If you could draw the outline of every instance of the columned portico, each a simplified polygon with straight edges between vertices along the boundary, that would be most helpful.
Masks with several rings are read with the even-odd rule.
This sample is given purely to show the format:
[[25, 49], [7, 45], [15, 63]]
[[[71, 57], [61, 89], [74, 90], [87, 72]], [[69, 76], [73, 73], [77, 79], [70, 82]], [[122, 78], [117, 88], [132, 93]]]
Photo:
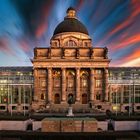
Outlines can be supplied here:
[[[57, 111], [62, 110], [68, 106], [68, 97], [72, 97], [75, 108], [79, 109], [80, 106], [82, 111], [83, 107], [89, 107], [88, 104], [91, 103], [100, 103], [104, 100], [100, 99], [103, 97], [108, 99], [107, 82], [107, 78], [108, 72], [107, 74], [108, 65], [110, 61], [107, 56], [107, 48], [97, 48], [99, 47], [94, 48], [92, 45], [92, 41], [86, 28], [76, 17], [76, 11], [72, 8], [67, 9], [67, 15], [64, 19], [64, 21], [57, 26], [50, 41], [50, 48], [35, 48], [34, 51], [33, 68], [34, 66], [34, 77], [35, 81], [34, 86], [34, 99], [40, 102], [35, 102], [40, 109], [42, 105], [43, 106], [50, 105], [49, 108], [51, 110], [57, 109]], [[42, 95], [46, 95], [46, 99], [44, 99]], [[103, 81], [105, 84], [106, 88], [103, 87]], [[96, 100], [98, 102], [93, 102]]]

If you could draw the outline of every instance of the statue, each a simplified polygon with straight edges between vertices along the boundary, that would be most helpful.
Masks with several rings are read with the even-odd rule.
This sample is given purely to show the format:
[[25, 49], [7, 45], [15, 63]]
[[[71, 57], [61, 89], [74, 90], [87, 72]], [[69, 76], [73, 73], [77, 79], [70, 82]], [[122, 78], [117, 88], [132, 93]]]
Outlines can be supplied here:
[[73, 96], [71, 94], [68, 98], [68, 103], [71, 107], [71, 105], [73, 102]]
[[68, 98], [68, 103], [69, 105], [68, 112], [67, 116], [71, 117], [74, 116], [71, 104], [73, 104], [73, 96], [71, 94]]

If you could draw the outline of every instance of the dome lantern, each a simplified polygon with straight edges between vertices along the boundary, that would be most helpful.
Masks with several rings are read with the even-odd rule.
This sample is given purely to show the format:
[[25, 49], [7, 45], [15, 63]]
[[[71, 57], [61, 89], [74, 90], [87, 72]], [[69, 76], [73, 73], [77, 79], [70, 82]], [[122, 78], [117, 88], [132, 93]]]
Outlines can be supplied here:
[[88, 35], [89, 35], [88, 31], [82, 22], [77, 19], [76, 14], [76, 10], [74, 8], [70, 7], [69, 7], [66, 12], [67, 14], [67, 15], [62, 22], [58, 24], [54, 31], [53, 35], [54, 35], [66, 32], [73, 32], [82, 33]]
[[76, 12], [74, 8], [72, 7], [70, 7], [68, 8], [66, 14], [67, 12], [67, 16], [64, 18], [76, 18]]

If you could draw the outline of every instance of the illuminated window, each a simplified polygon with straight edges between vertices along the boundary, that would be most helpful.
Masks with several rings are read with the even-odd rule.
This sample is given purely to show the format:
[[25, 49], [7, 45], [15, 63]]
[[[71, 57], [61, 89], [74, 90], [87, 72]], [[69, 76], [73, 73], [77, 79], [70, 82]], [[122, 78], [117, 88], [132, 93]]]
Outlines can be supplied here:
[[101, 74], [102, 72], [102, 70], [98, 69], [94, 72], [96, 72], [96, 74]]
[[41, 78], [40, 81], [40, 86], [42, 87], [46, 87], [46, 81], [47, 83], [46, 79]]
[[53, 87], [55, 87], [56, 88], [61, 86], [61, 74], [60, 70], [53, 70]]
[[74, 81], [72, 77], [72, 79], [68, 78], [67, 82], [67, 86], [70, 88], [74, 87]]
[[74, 87], [75, 85], [75, 72], [73, 71], [68, 71], [67, 74], [67, 87], [70, 88]]
[[53, 86], [56, 87], [60, 87], [60, 78], [54, 78]]
[[98, 88], [102, 87], [102, 80], [96, 80], [95, 87]]
[[84, 87], [88, 87], [88, 79], [86, 78], [82, 78], [81, 81], [83, 89]]

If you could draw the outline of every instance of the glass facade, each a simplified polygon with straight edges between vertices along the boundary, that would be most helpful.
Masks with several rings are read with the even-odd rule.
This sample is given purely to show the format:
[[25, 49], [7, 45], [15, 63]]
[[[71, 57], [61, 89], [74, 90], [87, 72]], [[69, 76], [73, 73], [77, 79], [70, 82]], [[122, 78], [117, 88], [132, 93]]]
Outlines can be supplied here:
[[136, 110], [139, 111], [140, 105], [140, 68], [136, 67], [137, 68], [126, 67], [122, 68], [124, 67], [115, 68], [115, 67], [113, 68], [109, 68], [109, 80], [108, 78], [109, 84], [109, 92], [108, 90], [109, 98], [109, 102], [113, 103], [111, 104], [116, 104], [124, 106], [125, 110], [130, 110], [127, 108], [131, 108], [131, 112], [132, 110]]
[[[14, 110], [18, 111], [18, 108], [22, 110], [24, 106], [28, 106], [24, 108], [26, 108], [30, 105], [32, 101], [33, 91], [33, 80], [32, 67], [0, 67], [0, 110], [8, 110], [6, 111]], [[21, 108], [19, 107], [20, 105], [21, 107]]]

